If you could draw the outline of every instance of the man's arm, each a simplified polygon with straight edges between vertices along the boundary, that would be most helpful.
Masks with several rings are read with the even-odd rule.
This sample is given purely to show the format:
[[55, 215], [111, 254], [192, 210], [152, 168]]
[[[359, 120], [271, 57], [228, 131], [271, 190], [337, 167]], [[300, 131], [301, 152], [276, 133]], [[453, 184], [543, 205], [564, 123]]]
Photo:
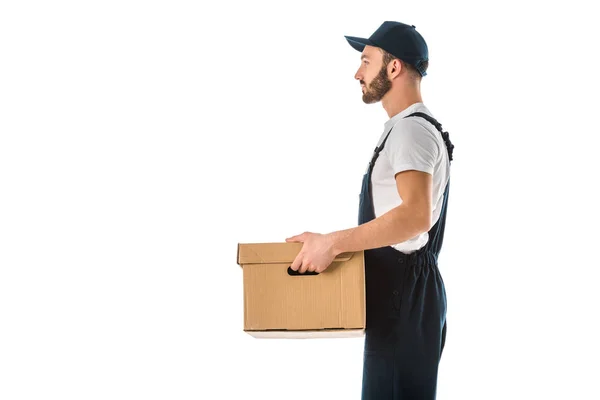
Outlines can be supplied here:
[[402, 242], [412, 238], [421, 233], [429, 231], [431, 227], [432, 195], [432, 175], [421, 171], [413, 170], [406, 170], [395, 175], [398, 192], [403, 201], [401, 205], [395, 208], [373, 220], [354, 228], [330, 233], [335, 254], [358, 251], [383, 247]]

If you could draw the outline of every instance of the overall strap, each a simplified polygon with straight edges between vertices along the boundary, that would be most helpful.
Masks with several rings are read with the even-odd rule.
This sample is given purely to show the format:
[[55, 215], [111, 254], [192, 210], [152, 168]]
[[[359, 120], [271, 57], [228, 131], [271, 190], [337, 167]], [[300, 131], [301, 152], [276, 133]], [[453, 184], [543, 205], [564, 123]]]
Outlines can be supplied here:
[[379, 156], [379, 154], [383, 149], [388, 138], [393, 128], [394, 127], [392, 127], [387, 134], [380, 146], [378, 146], [374, 149], [374, 153], [372, 158], [369, 164], [369, 168], [371, 169], [374, 167], [375, 163]]
[[449, 160], [452, 161], [453, 159], [452, 155], [454, 147], [450, 140], [448, 132], [443, 131], [442, 126], [436, 119], [424, 113], [420, 112], [415, 112], [403, 118], [409, 118], [407, 117], [415, 116], [422, 117], [435, 126], [435, 127], [441, 134], [444, 141], [445, 142], [449, 157]]

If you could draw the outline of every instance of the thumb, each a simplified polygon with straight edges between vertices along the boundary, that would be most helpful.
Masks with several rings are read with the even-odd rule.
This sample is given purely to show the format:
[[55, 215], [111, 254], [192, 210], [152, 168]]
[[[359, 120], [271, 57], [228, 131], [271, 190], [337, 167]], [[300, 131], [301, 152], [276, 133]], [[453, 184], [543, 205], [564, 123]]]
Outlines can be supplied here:
[[297, 242], [302, 240], [303, 234], [299, 235], [293, 236], [292, 237], [286, 238], [286, 242]]

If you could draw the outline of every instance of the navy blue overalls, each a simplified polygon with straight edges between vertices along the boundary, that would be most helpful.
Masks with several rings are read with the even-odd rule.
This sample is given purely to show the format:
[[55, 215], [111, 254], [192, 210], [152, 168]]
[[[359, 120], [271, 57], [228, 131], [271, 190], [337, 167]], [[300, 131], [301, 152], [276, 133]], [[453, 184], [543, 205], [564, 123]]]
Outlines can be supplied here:
[[[365, 251], [366, 317], [362, 390], [362, 400], [435, 400], [438, 366], [444, 346], [446, 333], [446, 294], [444, 284], [437, 265], [437, 259], [442, 245], [449, 192], [449, 181], [444, 192], [443, 204], [439, 219], [429, 232], [429, 239], [425, 246], [409, 255], [389, 246]], [[387, 140], [390, 130], [381, 144], [375, 150], [367, 172], [363, 177], [359, 211], [359, 225], [375, 219], [371, 186], [371, 176], [375, 163]], [[415, 116], [425, 118], [435, 126], [442, 135], [451, 161], [453, 147], [446, 132], [442, 131], [441, 126], [435, 119], [423, 113], [414, 113], [404, 118]]]

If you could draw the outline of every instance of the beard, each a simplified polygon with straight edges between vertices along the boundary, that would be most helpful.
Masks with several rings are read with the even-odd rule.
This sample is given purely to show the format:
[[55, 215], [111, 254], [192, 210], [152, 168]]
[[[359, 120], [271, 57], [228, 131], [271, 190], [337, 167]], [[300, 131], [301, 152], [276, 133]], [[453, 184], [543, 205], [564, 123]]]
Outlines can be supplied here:
[[380, 101], [391, 88], [393, 83], [388, 79], [387, 74], [387, 69], [384, 65], [381, 69], [376, 77], [372, 81], [368, 86], [365, 83], [365, 91], [363, 95], [363, 102], [367, 104], [371, 104]]

